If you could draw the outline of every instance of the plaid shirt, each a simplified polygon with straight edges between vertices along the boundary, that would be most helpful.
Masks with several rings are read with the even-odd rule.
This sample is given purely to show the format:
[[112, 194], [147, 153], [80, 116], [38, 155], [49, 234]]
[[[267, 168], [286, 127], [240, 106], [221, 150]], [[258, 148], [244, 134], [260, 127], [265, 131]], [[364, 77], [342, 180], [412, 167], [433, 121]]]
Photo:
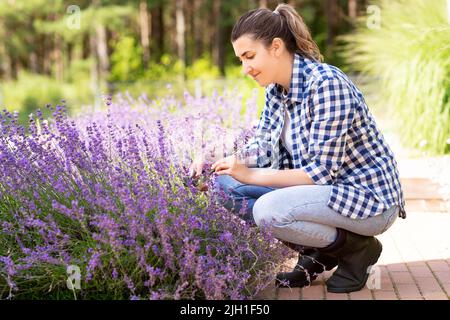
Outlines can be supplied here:
[[[393, 153], [377, 128], [375, 121], [366, 104], [362, 94], [345, 74], [336, 67], [308, 59], [295, 53], [290, 88], [287, 95], [283, 95], [279, 84], [272, 84], [266, 87], [266, 103], [260, 118], [255, 135], [243, 148], [240, 155], [249, 166], [266, 167], [277, 169], [289, 169], [300, 168], [318, 185], [333, 185], [332, 191], [327, 205], [340, 214], [355, 219], [362, 219], [378, 215], [395, 204], [399, 206], [399, 216], [405, 219], [404, 201], [396, 161]], [[284, 123], [285, 107], [291, 116], [291, 130], [293, 145], [293, 154], [288, 153], [280, 137]]]

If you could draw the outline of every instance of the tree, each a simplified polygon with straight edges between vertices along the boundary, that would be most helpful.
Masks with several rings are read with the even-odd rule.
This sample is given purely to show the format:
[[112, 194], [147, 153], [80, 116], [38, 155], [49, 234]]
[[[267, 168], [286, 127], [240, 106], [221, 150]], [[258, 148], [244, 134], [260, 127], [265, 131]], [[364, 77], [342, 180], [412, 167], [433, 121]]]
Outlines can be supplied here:
[[153, 45], [152, 48], [152, 52], [154, 52], [155, 61], [159, 61], [162, 55], [165, 51], [164, 39], [165, 35], [165, 30], [164, 7], [164, 1], [157, 0], [152, 6], [151, 13], [151, 29], [152, 41]]
[[182, 63], [184, 67], [186, 65], [185, 40], [185, 29], [186, 29], [185, 25], [184, 4], [184, 0], [176, 0], [175, 6], [176, 20], [176, 38], [177, 52], [178, 58]]
[[147, 67], [150, 59], [150, 34], [149, 17], [147, 4], [147, 0], [141, 0], [139, 4], [139, 18], [141, 42], [142, 47], [143, 51], [143, 61], [144, 67]]

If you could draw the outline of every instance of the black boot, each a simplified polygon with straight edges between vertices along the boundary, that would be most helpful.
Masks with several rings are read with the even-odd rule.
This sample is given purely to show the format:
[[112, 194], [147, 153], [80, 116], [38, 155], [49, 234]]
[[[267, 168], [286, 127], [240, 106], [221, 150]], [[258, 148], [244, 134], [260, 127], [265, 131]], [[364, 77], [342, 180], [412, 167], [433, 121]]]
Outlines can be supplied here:
[[369, 275], [370, 267], [376, 263], [382, 251], [382, 245], [374, 236], [364, 236], [338, 228], [338, 236], [335, 242], [325, 248], [318, 249], [322, 252], [338, 258], [338, 267], [331, 277], [326, 281], [328, 291], [336, 293], [346, 293], [361, 290], [365, 285]]
[[[313, 249], [307, 248], [309, 249], [304, 249], [299, 252], [299, 258], [297, 263], [292, 272], [282, 272], [277, 274], [276, 279], [276, 285], [279, 287], [302, 287], [310, 285], [317, 277], [321, 273], [325, 270], [331, 270], [338, 264], [337, 258], [325, 254]], [[283, 243], [294, 249], [295, 245], [291, 244], [289, 245], [284, 242]]]

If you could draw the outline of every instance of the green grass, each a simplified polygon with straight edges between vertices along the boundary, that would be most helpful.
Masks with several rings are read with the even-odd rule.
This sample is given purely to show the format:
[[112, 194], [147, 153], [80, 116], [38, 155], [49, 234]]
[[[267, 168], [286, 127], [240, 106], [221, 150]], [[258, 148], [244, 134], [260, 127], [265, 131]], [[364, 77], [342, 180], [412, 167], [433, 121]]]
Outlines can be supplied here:
[[[51, 77], [24, 72], [20, 73], [18, 79], [14, 81], [4, 82], [0, 85], [0, 108], [19, 112], [19, 121], [23, 126], [28, 123], [28, 115], [39, 108], [44, 113], [44, 117], [48, 117], [51, 113], [45, 108], [46, 104], [56, 105], [65, 100], [70, 114], [74, 115], [84, 111], [88, 108], [102, 103], [102, 96], [108, 92], [104, 82], [99, 82], [97, 93], [94, 93], [89, 76], [86, 72], [74, 72], [69, 72], [70, 77], [61, 83]], [[177, 99], [182, 101], [185, 91], [189, 91], [193, 95], [210, 96], [215, 92], [220, 95], [235, 90], [242, 97], [243, 105], [241, 112], [245, 113], [245, 104], [256, 92], [259, 114], [264, 106], [264, 88], [259, 87], [256, 82], [240, 73], [240, 67], [227, 67], [227, 77], [222, 78], [213, 72], [201, 72], [209, 66], [201, 66], [194, 68], [187, 69], [188, 77], [184, 80], [179, 74], [173, 73], [166, 74], [159, 80], [144, 79], [133, 81], [114, 82], [110, 84], [114, 93], [127, 93], [137, 99], [141, 94], [146, 94], [149, 100], [155, 100], [172, 95]]]

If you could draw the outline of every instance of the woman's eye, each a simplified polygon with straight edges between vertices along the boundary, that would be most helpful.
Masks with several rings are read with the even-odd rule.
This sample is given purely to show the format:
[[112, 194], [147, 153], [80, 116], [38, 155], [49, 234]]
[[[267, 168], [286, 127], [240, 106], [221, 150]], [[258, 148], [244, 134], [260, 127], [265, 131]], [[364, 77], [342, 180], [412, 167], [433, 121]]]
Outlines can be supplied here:
[[253, 59], [254, 58], [254, 54], [253, 56], [247, 56], [247, 59]]

